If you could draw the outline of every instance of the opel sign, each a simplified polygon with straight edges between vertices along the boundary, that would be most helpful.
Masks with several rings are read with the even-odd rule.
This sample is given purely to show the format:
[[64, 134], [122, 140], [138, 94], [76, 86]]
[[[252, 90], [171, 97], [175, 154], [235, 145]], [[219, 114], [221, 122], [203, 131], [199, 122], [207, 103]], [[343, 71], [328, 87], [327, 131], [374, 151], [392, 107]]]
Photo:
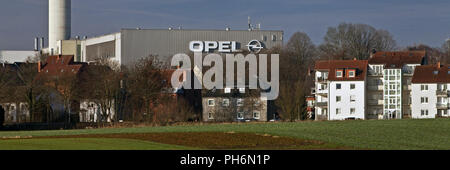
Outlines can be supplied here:
[[256, 40], [253, 40], [249, 42], [247, 46], [249, 51], [255, 53], [259, 53], [263, 48], [262, 43], [260, 41]]
[[[231, 53], [240, 52], [242, 51], [238, 49], [238, 42], [234, 41], [191, 41], [189, 44], [189, 50], [196, 53], [203, 53], [201, 52], [210, 53], [208, 52], [216, 51], [220, 53]], [[258, 53], [264, 48], [261, 42], [257, 40], [251, 40], [246, 46], [248, 47], [248, 51], [255, 53]]]

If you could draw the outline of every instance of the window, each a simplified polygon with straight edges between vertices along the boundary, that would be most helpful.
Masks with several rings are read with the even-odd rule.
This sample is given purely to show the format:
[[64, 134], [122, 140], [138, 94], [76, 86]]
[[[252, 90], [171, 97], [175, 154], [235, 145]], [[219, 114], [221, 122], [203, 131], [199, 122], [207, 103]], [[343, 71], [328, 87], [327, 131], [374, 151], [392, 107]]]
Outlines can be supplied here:
[[215, 106], [215, 100], [213, 99], [208, 99], [208, 106]]
[[350, 84], [350, 89], [355, 89], [356, 85], [354, 84]]
[[237, 99], [237, 104], [235, 105], [239, 106], [243, 106], [244, 104], [244, 99]]
[[428, 116], [429, 113], [428, 110], [421, 110], [421, 116]]
[[348, 75], [348, 77], [353, 78], [355, 77], [355, 70], [349, 70]]
[[336, 89], [338, 89], [336, 90], [341, 89], [341, 84], [336, 84]]
[[260, 100], [256, 99], [254, 101], [254, 106], [258, 107], [259, 105], [260, 107]]
[[276, 35], [272, 35], [272, 41], [276, 41], [277, 39]]
[[340, 102], [341, 100], [341, 96], [336, 96], [336, 102]]
[[440, 72], [438, 71], [433, 71], [433, 74], [436, 75]]
[[357, 109], [354, 108], [350, 108], [350, 113], [351, 115], [355, 114], [355, 110]]
[[352, 95], [350, 97], [350, 102], [355, 102], [356, 100], [356, 96]]
[[340, 108], [336, 108], [336, 114], [341, 114], [341, 109]]
[[239, 92], [243, 94], [244, 92], [245, 94], [245, 88], [239, 88]]
[[427, 91], [428, 89], [428, 85], [421, 85], [421, 91]]
[[336, 73], [336, 77], [339, 77], [337, 78], [343, 77], [343, 70], [337, 70]]
[[210, 112], [208, 114], [208, 119], [211, 119], [209, 120], [214, 119], [213, 114], [214, 113]]
[[421, 97], [421, 103], [424, 104], [428, 104], [428, 97]]
[[237, 119], [241, 119], [239, 120], [244, 119], [244, 113], [242, 112], [238, 112], [237, 115]]
[[231, 88], [225, 88], [224, 91], [224, 93], [229, 94], [227, 93], [231, 93]]
[[254, 111], [253, 113], [253, 117], [254, 119], [258, 119], [259, 121], [260, 117], [260, 112], [258, 111]]
[[229, 106], [229, 99], [223, 99], [223, 101], [222, 105], [225, 106]]

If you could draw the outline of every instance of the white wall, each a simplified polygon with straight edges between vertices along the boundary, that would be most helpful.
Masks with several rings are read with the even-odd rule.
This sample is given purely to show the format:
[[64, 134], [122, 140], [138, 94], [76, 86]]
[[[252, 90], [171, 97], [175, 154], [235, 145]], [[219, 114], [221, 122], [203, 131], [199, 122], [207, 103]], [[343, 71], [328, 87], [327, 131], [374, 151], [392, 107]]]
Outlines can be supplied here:
[[0, 51], [0, 63], [12, 63], [10, 64], [17, 62], [26, 62], [26, 60], [30, 57], [34, 57], [39, 53], [35, 51], [8, 51], [4, 50], [6, 51]]
[[112, 41], [115, 41], [115, 55], [116, 55], [112, 60], [116, 61], [120, 64], [122, 64], [121, 51], [121, 33], [112, 33], [114, 34], [110, 34], [102, 36], [90, 38], [81, 41], [81, 56], [82, 62], [89, 62], [87, 61], [86, 60], [86, 47], [92, 45], [99, 44]]
[[[437, 110], [436, 103], [437, 105], [437, 95], [436, 97], [437, 84], [425, 84], [428, 85], [428, 90], [424, 91], [421, 90], [421, 85], [423, 84], [412, 84], [412, 118], [417, 119], [419, 119], [436, 118]], [[424, 97], [428, 97], [428, 103], [426, 104], [422, 104], [421, 102], [421, 98]], [[428, 115], [421, 115], [421, 110], [428, 110]]]
[[[329, 107], [329, 120], [344, 120], [348, 118], [366, 119], [365, 113], [366, 109], [365, 108], [366, 104], [365, 99], [365, 81], [334, 81], [330, 83], [330, 92], [329, 96], [330, 100]], [[350, 96], [356, 96], [355, 102], [350, 102]], [[341, 90], [336, 90], [336, 84], [341, 84]], [[336, 96], [341, 96], [341, 102], [336, 102]], [[350, 109], [355, 107], [355, 114], [350, 114]], [[342, 109], [340, 114], [336, 114], [336, 109], [338, 108]], [[355, 84], [355, 89], [350, 90], [350, 84]]]

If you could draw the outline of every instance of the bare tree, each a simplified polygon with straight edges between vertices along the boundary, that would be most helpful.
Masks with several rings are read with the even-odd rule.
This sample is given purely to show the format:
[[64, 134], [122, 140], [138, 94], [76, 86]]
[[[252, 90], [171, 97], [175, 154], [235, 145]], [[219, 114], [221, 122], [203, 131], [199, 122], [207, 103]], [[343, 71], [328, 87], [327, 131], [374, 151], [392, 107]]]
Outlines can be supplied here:
[[129, 86], [129, 92], [133, 101], [132, 102], [136, 109], [134, 111], [138, 111], [137, 115], [133, 116], [135, 118], [139, 117], [142, 119], [140, 120], [149, 121], [151, 120], [156, 121], [156, 114], [152, 111], [152, 107], [158, 105], [157, 100], [160, 95], [164, 85], [163, 79], [160, 73], [160, 67], [158, 67], [153, 64], [155, 60], [155, 56], [151, 56], [141, 59], [132, 69], [128, 80]]
[[369, 25], [363, 24], [342, 23], [336, 27], [330, 27], [327, 32], [324, 38], [324, 42], [319, 48], [321, 52], [321, 56], [328, 59], [332, 58], [345, 59], [349, 59], [356, 58], [361, 60], [366, 59], [370, 56], [370, 52], [374, 49], [378, 51], [385, 51], [392, 50], [396, 47], [396, 42], [388, 31], [384, 30], [378, 30], [373, 27]]
[[288, 51], [289, 52], [296, 57], [297, 57], [298, 64], [302, 66], [308, 66], [311, 62], [315, 58], [317, 53], [316, 48], [316, 47], [307, 34], [303, 32], [297, 32], [292, 35], [286, 47]]

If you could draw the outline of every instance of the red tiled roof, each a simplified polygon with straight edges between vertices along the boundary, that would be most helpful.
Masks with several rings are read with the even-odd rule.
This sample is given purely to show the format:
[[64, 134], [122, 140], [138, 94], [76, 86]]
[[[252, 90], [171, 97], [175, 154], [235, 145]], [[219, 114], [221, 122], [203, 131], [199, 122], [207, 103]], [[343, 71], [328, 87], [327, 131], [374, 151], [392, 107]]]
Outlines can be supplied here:
[[[367, 70], [368, 62], [367, 60], [323, 60], [321, 61], [316, 61], [315, 66], [315, 70], [328, 70], [329, 72], [328, 80], [335, 81], [364, 81], [367, 74]], [[346, 72], [345, 71], [348, 69], [356, 69], [356, 73], [355, 77], [351, 78], [346, 76]], [[341, 78], [336, 77], [336, 70], [339, 69], [344, 69], [344, 74], [345, 75]]]
[[56, 76], [61, 74], [64, 73], [70, 72], [76, 74], [80, 71], [81, 67], [86, 64], [80, 63], [75, 63], [74, 60], [74, 56], [70, 55], [58, 55], [56, 56], [49, 56], [45, 65], [42, 66], [40, 71], [39, 76]]
[[426, 55], [426, 51], [403, 51], [401, 52], [376, 52], [369, 60], [369, 64], [382, 64], [384, 65], [388, 68], [401, 68], [406, 64], [422, 64], [424, 59]]
[[432, 65], [420, 66], [416, 67], [412, 80], [412, 83], [431, 83], [429, 84], [436, 83], [450, 83], [450, 77], [449, 70], [450, 64], [445, 64], [447, 65], [440, 65], [440, 67], [437, 66], [439, 65]]

